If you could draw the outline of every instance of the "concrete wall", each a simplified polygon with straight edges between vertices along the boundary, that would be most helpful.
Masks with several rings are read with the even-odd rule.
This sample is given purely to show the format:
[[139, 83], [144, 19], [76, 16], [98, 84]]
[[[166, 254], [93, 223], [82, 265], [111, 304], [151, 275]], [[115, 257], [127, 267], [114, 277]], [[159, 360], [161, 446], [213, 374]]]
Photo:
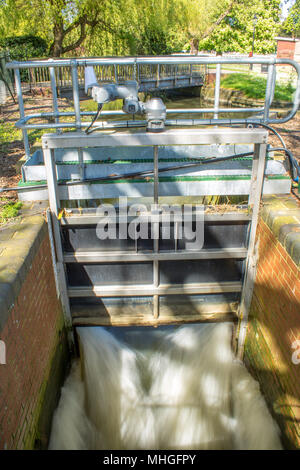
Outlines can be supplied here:
[[[242, 91], [232, 89], [220, 88], [220, 97], [219, 101], [220, 107], [264, 107], [264, 100], [260, 99], [256, 99], [248, 98], [244, 95]], [[206, 85], [201, 91], [201, 99], [206, 103], [213, 107], [214, 103], [214, 86]], [[272, 108], [282, 108], [291, 107], [291, 102], [285, 101], [273, 100], [272, 104]]]
[[290, 197], [270, 197], [264, 199], [264, 204], [258, 228], [259, 254], [255, 287], [252, 302], [245, 349], [245, 362], [253, 376], [260, 382], [261, 388], [273, 415], [282, 430], [284, 447], [300, 449], [300, 204]]
[[30, 449], [47, 447], [53, 412], [58, 402], [61, 385], [64, 379], [68, 363], [68, 350], [61, 305], [57, 297], [50, 248], [47, 225], [42, 215], [31, 215], [40, 210], [37, 204], [24, 210], [22, 219], [15, 224], [0, 230], [0, 337], [2, 348], [2, 357], [0, 357], [0, 449]]

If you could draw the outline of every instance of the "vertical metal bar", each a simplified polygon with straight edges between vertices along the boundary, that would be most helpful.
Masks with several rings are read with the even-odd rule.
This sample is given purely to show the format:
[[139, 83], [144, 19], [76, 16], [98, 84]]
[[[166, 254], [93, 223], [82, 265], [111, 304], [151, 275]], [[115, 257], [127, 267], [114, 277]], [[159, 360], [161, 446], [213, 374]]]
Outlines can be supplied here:
[[114, 65], [114, 71], [115, 79], [115, 83], [118, 84], [118, 76], [117, 67], [115, 63]]
[[190, 84], [192, 84], [192, 75], [193, 71], [192, 73], [193, 68], [192, 70], [192, 64], [190, 64]]
[[73, 93], [74, 108], [76, 123], [76, 127], [77, 129], [81, 129], [81, 125], [80, 106], [79, 93], [78, 78], [77, 63], [75, 59], [74, 58], [71, 62], [72, 81]]
[[[159, 181], [158, 178], [158, 146], [154, 146], [154, 204], [156, 213], [158, 213]], [[154, 222], [154, 238], [153, 243], [154, 253], [158, 253], [159, 249], [159, 222]], [[159, 287], [159, 263], [156, 259], [153, 262], [153, 281], [154, 287]], [[153, 315], [156, 320], [159, 316], [159, 296], [154, 294], [153, 299]]]
[[156, 80], [156, 85], [157, 89], [159, 87], [160, 79], [160, 64], [157, 64]]
[[214, 119], [218, 119], [219, 115], [218, 113], [219, 107], [220, 91], [221, 71], [221, 64], [217, 64], [216, 67], [216, 75], [215, 86], [214, 105], [214, 111], [215, 111], [214, 115]]
[[83, 157], [83, 150], [82, 148], [78, 148], [78, 161], [79, 165], [80, 179], [83, 180], [85, 179], [85, 167]]
[[[15, 69], [15, 84], [18, 100], [20, 115], [21, 119], [25, 117], [24, 105], [22, 93], [22, 89], [21, 82], [20, 73], [19, 69]], [[22, 129], [22, 130], [24, 145], [26, 160], [30, 158], [30, 149], [28, 136], [27, 131], [26, 129]]]
[[[56, 87], [56, 82], [55, 71], [54, 67], [50, 67], [49, 72], [50, 70], [50, 78], [52, 94], [53, 109], [54, 113], [59, 113], [58, 104], [57, 92]], [[59, 117], [56, 117], [55, 119], [55, 123], [59, 123]], [[56, 133], [60, 133], [60, 130], [58, 129], [57, 128]]]
[[43, 149], [44, 161], [46, 172], [48, 191], [48, 196], [50, 208], [52, 212], [56, 215], [58, 215], [58, 211], [60, 206], [60, 203], [58, 191], [59, 191], [57, 181], [56, 168], [54, 154], [54, 150], [51, 150], [44, 146]]
[[276, 70], [274, 65], [272, 64], [273, 65], [268, 65], [268, 74], [266, 88], [265, 96], [264, 117], [264, 122], [268, 121], [270, 107], [273, 99], [275, 88], [275, 82], [276, 78], [275, 73]]
[[266, 149], [266, 144], [255, 144], [252, 172], [253, 175], [251, 183], [251, 191], [249, 199], [253, 205], [251, 225], [248, 246], [248, 252], [246, 261], [245, 274], [241, 297], [241, 301], [238, 313], [239, 321], [239, 329], [237, 341], [237, 354], [240, 359], [243, 359], [245, 341], [248, 322], [248, 316], [250, 308], [254, 286], [256, 270], [256, 250], [255, 248], [256, 232], [258, 221], [261, 197], [263, 185], [265, 167]]
[[174, 222], [174, 250], [177, 251], [178, 249], [178, 222]]
[[61, 300], [64, 312], [65, 319], [68, 326], [72, 325], [69, 301], [67, 291], [67, 287], [65, 269], [63, 259], [63, 252], [60, 229], [60, 224], [58, 218], [59, 198], [57, 181], [55, 160], [54, 155], [54, 151], [44, 147], [43, 149], [47, 180], [49, 203], [51, 211], [51, 216], [54, 240], [55, 240], [56, 261], [57, 271], [61, 296]]
[[158, 206], [159, 188], [158, 167], [158, 147], [156, 144], [154, 147], [154, 204]]
[[55, 281], [56, 288], [57, 298], [59, 298], [61, 293], [60, 294], [59, 279], [58, 272], [56, 262], [56, 256], [55, 245], [52, 227], [51, 212], [49, 208], [48, 208], [46, 212], [47, 222], [48, 226], [48, 230], [50, 246], [51, 253], [53, 266]]

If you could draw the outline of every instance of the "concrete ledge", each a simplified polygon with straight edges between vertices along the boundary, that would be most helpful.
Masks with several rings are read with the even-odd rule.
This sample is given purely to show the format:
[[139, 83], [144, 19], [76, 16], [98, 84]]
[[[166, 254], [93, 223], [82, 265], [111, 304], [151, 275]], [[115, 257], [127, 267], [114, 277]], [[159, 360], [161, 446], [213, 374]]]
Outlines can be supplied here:
[[282, 245], [286, 250], [298, 267], [300, 267], [300, 205], [292, 196], [280, 195], [274, 196], [265, 196], [263, 199], [263, 207], [261, 212], [261, 216], [264, 221], [269, 227]]
[[47, 225], [43, 213], [46, 204], [34, 203], [24, 204], [19, 217], [15, 223], [4, 227], [0, 229], [0, 332], [5, 323], [23, 284], [38, 249], [47, 232]]

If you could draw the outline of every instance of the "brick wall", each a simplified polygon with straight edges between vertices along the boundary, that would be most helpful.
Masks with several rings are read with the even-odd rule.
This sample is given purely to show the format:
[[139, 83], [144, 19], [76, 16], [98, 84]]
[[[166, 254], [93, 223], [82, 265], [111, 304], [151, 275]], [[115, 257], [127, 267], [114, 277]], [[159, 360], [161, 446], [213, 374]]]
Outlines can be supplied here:
[[294, 59], [295, 49], [295, 41], [293, 40], [287, 41], [289, 40], [278, 40], [277, 43], [277, 58], [283, 58]]
[[[253, 375], [260, 383], [262, 391], [269, 405], [271, 411], [282, 431], [284, 446], [288, 448], [300, 448], [300, 269], [300, 209], [297, 202], [287, 197], [277, 198], [266, 198], [258, 228], [259, 248], [259, 256], [255, 286], [250, 313], [245, 349], [245, 362]], [[299, 341], [298, 347], [294, 341]]]
[[47, 225], [41, 216], [23, 218], [21, 223], [0, 232], [0, 340], [4, 342], [6, 349], [6, 364], [0, 364], [0, 449], [21, 449], [46, 448], [50, 430], [52, 414], [58, 402], [60, 387], [64, 378], [68, 360], [68, 351], [61, 305], [56, 293]]

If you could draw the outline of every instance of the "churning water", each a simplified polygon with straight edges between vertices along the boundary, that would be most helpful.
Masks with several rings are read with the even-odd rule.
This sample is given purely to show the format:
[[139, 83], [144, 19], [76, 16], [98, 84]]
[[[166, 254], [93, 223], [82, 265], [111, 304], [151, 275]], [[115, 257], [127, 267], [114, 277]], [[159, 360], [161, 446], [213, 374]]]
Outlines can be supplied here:
[[280, 449], [279, 430], [270, 415], [256, 381], [250, 376], [243, 364], [235, 359], [231, 349], [232, 324], [203, 324], [177, 327], [145, 328], [127, 328], [107, 329], [100, 327], [88, 327], [78, 328], [83, 355], [82, 362], [75, 362], [63, 388], [59, 405], [54, 415], [49, 449], [232, 449]]

